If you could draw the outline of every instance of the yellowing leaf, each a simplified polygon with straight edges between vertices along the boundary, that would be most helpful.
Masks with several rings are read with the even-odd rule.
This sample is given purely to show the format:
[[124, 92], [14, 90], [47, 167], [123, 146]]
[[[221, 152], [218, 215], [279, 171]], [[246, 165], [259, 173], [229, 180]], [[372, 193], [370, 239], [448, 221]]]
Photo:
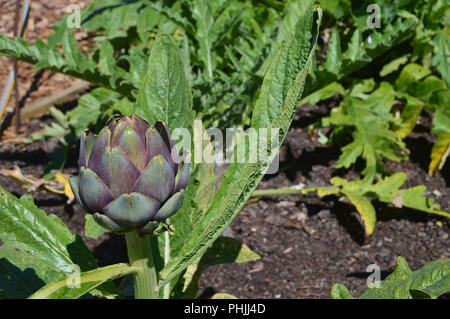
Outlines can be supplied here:
[[68, 198], [70, 203], [74, 198], [74, 195], [71, 188], [68, 180], [68, 176], [59, 172], [57, 172], [55, 176], [55, 178], [56, 180], [64, 185], [64, 193]]
[[230, 294], [226, 293], [218, 293], [214, 294], [211, 298], [212, 299], [238, 299], [238, 298]]
[[401, 114], [402, 123], [400, 127], [396, 131], [397, 135], [398, 134], [402, 140], [412, 131], [416, 124], [418, 118], [422, 110], [423, 106], [423, 102], [418, 99], [407, 94], [404, 95], [406, 99], [407, 103], [403, 110]]
[[[362, 180], [357, 179], [350, 182], [342, 178], [337, 177], [331, 178], [331, 183], [336, 186], [337, 191], [328, 191], [327, 195], [341, 193], [345, 195], [356, 208], [363, 220], [365, 229], [368, 235], [372, 234], [376, 223], [376, 213], [374, 208], [367, 196], [377, 197], [381, 202], [391, 203], [396, 197], [398, 195], [399, 189], [405, 181], [407, 177], [405, 173], [400, 172], [380, 180], [375, 184], [370, 184]], [[325, 191], [318, 190], [319, 195]]]
[[429, 174], [434, 174], [441, 170], [450, 152], [450, 133], [442, 132], [433, 146], [431, 153], [431, 161], [429, 165], [429, 171], [428, 169]]
[[343, 189], [342, 191], [356, 208], [358, 212], [361, 216], [363, 220], [366, 233], [368, 235], [372, 234], [375, 226], [376, 220], [376, 213], [374, 208], [370, 201], [365, 197], [353, 192]]
[[37, 178], [29, 174], [24, 175], [21, 170], [17, 165], [13, 170], [1, 169], [0, 174], [7, 176], [11, 178], [18, 183], [25, 187], [29, 192], [35, 191], [39, 191], [46, 190], [56, 194], [65, 194], [68, 198], [68, 204], [75, 198], [68, 182], [68, 175], [57, 172], [55, 175], [55, 180], [46, 180]]

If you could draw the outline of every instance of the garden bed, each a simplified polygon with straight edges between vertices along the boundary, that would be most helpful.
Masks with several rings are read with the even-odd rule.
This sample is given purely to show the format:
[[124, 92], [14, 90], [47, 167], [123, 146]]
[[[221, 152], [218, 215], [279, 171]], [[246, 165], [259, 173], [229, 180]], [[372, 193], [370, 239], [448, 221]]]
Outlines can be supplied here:
[[[367, 277], [371, 274], [366, 272], [367, 266], [374, 263], [380, 266], [384, 278], [395, 268], [397, 256], [403, 256], [414, 271], [433, 260], [450, 257], [449, 237], [450, 231], [447, 221], [421, 212], [380, 205], [376, 207], [378, 220], [372, 236], [365, 236], [364, 230], [354, 207], [333, 197], [322, 198], [313, 195], [287, 195], [250, 200], [225, 232], [225, 236], [231, 236], [241, 240], [261, 256], [261, 260], [249, 263], [213, 266], [206, 270], [200, 281], [200, 297], [207, 297], [216, 292], [226, 292], [241, 298], [329, 298], [331, 288], [336, 281], [345, 284], [353, 295], [360, 295], [366, 288]], [[307, 127], [314, 119], [327, 113], [330, 109], [325, 103], [320, 106], [309, 106], [298, 110], [292, 126], [280, 151], [280, 173], [267, 175], [261, 183], [259, 189], [292, 186], [302, 184], [307, 187], [328, 185], [329, 178], [341, 172], [332, 167], [339, 154], [339, 148], [321, 145], [307, 135]], [[103, 235], [97, 240], [84, 236], [84, 213], [77, 203], [67, 204], [65, 196], [48, 193], [32, 192], [37, 206], [47, 212], [58, 215], [72, 231], [81, 235], [101, 265], [127, 261], [124, 237], [108, 233]], [[448, 162], [435, 178], [426, 173], [428, 152], [433, 138], [426, 127], [417, 126], [416, 131], [408, 141], [409, 147], [420, 149], [424, 158], [416, 158], [400, 163], [387, 163], [388, 169], [407, 172], [408, 178], [405, 187], [423, 184], [428, 188], [427, 196], [432, 197], [445, 210], [449, 210], [450, 172]], [[0, 168], [11, 169], [18, 165], [23, 173], [41, 177], [48, 161], [47, 154], [54, 146], [51, 142], [45, 143], [39, 142], [23, 146], [2, 143], [0, 147]], [[23, 195], [27, 190], [7, 177], [0, 175], [0, 184], [15, 195]], [[24, 124], [30, 132], [52, 122], [50, 117], [44, 116]], [[78, 150], [74, 150], [64, 173], [77, 174], [76, 161]], [[420, 120], [425, 126], [429, 122], [425, 112]]]

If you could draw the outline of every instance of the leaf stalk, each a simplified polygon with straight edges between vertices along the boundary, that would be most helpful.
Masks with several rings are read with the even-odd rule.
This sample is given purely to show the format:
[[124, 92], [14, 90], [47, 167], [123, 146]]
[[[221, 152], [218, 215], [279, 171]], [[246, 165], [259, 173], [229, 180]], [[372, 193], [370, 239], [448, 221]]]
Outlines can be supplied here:
[[134, 279], [135, 299], [159, 299], [159, 289], [156, 269], [152, 253], [151, 244], [151, 240], [157, 240], [157, 237], [147, 235], [141, 236], [135, 231], [130, 231], [125, 234], [129, 260], [130, 264], [134, 267], [138, 268], [139, 270], [133, 274]]

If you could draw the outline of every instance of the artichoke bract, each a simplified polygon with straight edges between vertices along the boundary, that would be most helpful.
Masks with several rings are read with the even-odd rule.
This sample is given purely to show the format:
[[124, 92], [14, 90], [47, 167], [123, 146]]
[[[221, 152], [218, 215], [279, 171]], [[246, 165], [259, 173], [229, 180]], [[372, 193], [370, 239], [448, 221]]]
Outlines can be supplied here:
[[80, 206], [89, 213], [93, 214], [97, 223], [106, 228], [115, 232], [125, 232], [133, 229], [145, 233], [151, 233], [159, 222], [164, 221], [179, 209], [183, 201], [184, 193], [189, 177], [189, 161], [179, 164], [172, 157], [172, 149], [175, 158], [178, 154], [175, 148], [166, 124], [159, 121], [152, 127], [145, 120], [135, 115], [127, 117], [113, 117], [97, 136], [84, 132], [80, 141], [79, 176], [71, 177], [69, 181], [75, 197]]

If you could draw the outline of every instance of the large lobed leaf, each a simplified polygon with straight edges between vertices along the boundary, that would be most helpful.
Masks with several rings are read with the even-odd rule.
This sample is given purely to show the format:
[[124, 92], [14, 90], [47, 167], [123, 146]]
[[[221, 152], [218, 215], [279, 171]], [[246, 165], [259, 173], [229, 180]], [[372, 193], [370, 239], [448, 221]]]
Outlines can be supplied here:
[[369, 95], [363, 94], [365, 92], [359, 92], [356, 86], [349, 95], [345, 95], [343, 102], [331, 114], [329, 118], [322, 119], [324, 124], [331, 124], [341, 128], [349, 126], [352, 130], [353, 141], [342, 148], [342, 152], [337, 163], [335, 165], [337, 169], [343, 167], [348, 168], [354, 164], [360, 156], [366, 160], [366, 166], [362, 173], [365, 177], [365, 180], [370, 183], [378, 176], [382, 175], [385, 171], [382, 161], [383, 157], [395, 161], [399, 161], [406, 158], [405, 154], [399, 151], [400, 150], [407, 152], [406, 146], [397, 133], [391, 129], [398, 121], [391, 112], [393, 106], [395, 101], [395, 92], [390, 84], [386, 82], [382, 82], [379, 87]]
[[392, 204], [396, 207], [400, 208], [405, 207], [424, 212], [450, 218], [450, 213], [442, 210], [438, 204], [434, 203], [432, 199], [423, 196], [426, 190], [425, 186], [421, 185], [415, 187], [404, 189], [399, 188], [405, 183], [407, 176], [404, 172], [399, 172], [387, 177], [381, 179], [376, 183], [371, 184], [359, 179], [348, 181], [342, 178], [336, 177], [332, 178], [331, 183], [335, 186], [312, 188], [311, 191], [317, 191], [320, 196], [337, 195], [345, 195], [355, 207], [363, 220], [365, 230], [368, 235], [372, 234], [376, 223], [376, 212], [374, 207], [371, 202], [371, 198], [375, 198], [384, 203]]
[[377, 197], [380, 201], [390, 202], [397, 196], [399, 187], [406, 181], [406, 174], [402, 173], [398, 173], [382, 179], [375, 184], [368, 184], [361, 180], [355, 180], [350, 182], [344, 179], [337, 177], [331, 178], [331, 183], [336, 186], [327, 189], [323, 188], [319, 188], [319, 195], [341, 194], [346, 196], [355, 207], [363, 220], [365, 230], [368, 235], [372, 234], [376, 223], [376, 212], [368, 196]]
[[128, 80], [125, 70], [117, 68], [115, 70], [121, 70], [112, 74], [104, 73], [93, 60], [88, 58], [80, 53], [75, 40], [68, 30], [64, 35], [62, 44], [64, 52], [64, 58], [59, 52], [56, 47], [48, 45], [39, 39], [33, 44], [30, 43], [20, 38], [13, 40], [0, 33], [0, 56], [9, 56], [28, 63], [33, 64], [38, 68], [46, 69], [55, 72], [59, 72], [71, 76], [85, 80], [94, 84], [102, 86], [116, 91], [134, 100], [135, 85]]
[[[365, 37], [362, 33], [368, 28], [366, 26], [358, 28], [354, 31], [345, 52], [341, 52], [341, 40], [337, 34], [333, 32], [331, 37], [329, 53], [325, 62], [316, 69], [308, 79], [308, 83], [305, 90], [305, 94], [309, 95], [335, 81], [340, 80], [373, 61], [394, 47], [411, 37], [418, 24], [416, 17], [412, 15], [406, 18], [399, 16], [390, 23], [384, 23], [382, 29], [371, 29]], [[361, 17], [367, 18], [367, 13], [364, 13]]]
[[[437, 260], [429, 263], [417, 271], [412, 272], [404, 258], [398, 256], [397, 265], [393, 273], [384, 280], [380, 282], [380, 287], [369, 288], [358, 298], [363, 299], [409, 299], [436, 298], [443, 294], [450, 292], [450, 259], [445, 259]], [[332, 288], [331, 297], [334, 299], [353, 299], [354, 297], [350, 295], [346, 287], [341, 284], [337, 284]]]
[[[84, 272], [98, 267], [91, 252], [85, 245], [79, 236], [71, 234], [66, 225], [56, 215], [48, 215], [34, 205], [33, 200], [30, 196], [23, 196], [20, 200], [0, 187], [0, 240], [4, 243], [0, 248], [0, 259], [1, 263], [0, 272], [4, 278], [15, 278], [20, 281], [24, 288], [19, 295], [13, 293], [12, 297], [28, 297], [27, 293], [37, 287], [37, 283], [44, 284], [70, 276], [78, 269]], [[115, 292], [114, 286], [109, 285], [101, 288], [105, 296]], [[1, 286], [10, 284], [8, 282], [0, 281]], [[16, 275], [20, 269], [20, 276]], [[3, 286], [0, 290], [5, 291]]]

